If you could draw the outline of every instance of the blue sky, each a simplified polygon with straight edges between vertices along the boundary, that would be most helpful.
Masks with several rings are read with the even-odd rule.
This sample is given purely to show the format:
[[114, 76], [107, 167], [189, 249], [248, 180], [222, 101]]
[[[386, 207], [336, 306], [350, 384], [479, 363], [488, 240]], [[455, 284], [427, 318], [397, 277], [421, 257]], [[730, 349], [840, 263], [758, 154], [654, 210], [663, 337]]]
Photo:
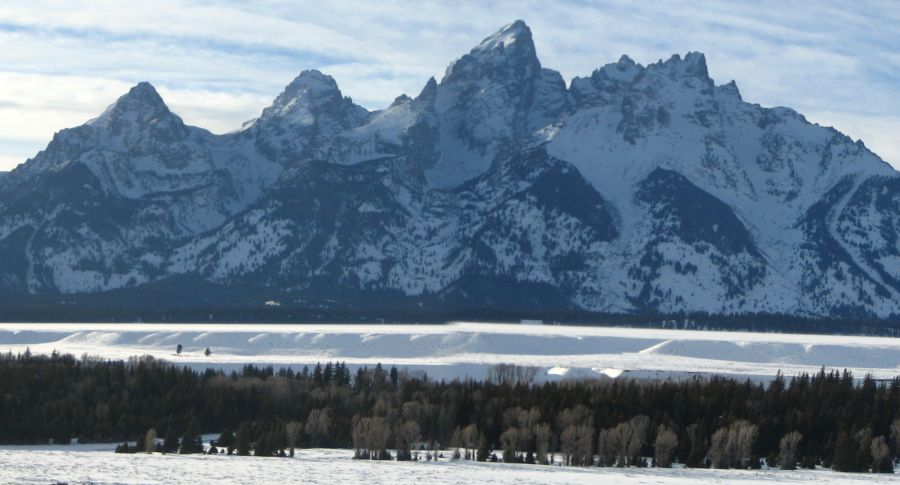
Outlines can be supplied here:
[[864, 143], [885, 159], [900, 168], [900, 1], [817, 2], [756, 0], [751, 2], [677, 1], [629, 2], [610, 1], [406, 2], [383, 0], [378, 2], [188, 1], [161, 0], [143, 2], [97, 1], [5, 1], [0, 4], [0, 170], [10, 169], [43, 148], [56, 130], [81, 124], [96, 115], [139, 80], [152, 81], [172, 109], [190, 123], [218, 132], [232, 131], [257, 114], [304, 68], [317, 68], [335, 77], [344, 94], [370, 109], [385, 108], [399, 93], [417, 94], [429, 76], [441, 77], [446, 65], [500, 27], [520, 17], [531, 26], [542, 65], [559, 70], [568, 81], [626, 54], [644, 65], [680, 52], [701, 51], [707, 55], [710, 74], [719, 84], [735, 79], [745, 100], [768, 106], [792, 106], [814, 122], [835, 127]]

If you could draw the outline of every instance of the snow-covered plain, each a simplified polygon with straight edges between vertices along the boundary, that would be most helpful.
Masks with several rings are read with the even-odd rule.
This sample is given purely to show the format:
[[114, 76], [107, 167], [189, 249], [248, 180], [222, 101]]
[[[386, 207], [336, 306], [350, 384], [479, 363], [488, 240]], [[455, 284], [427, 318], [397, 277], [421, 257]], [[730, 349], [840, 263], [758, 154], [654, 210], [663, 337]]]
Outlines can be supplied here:
[[[508, 324], [460, 323], [446, 325], [254, 324], [21, 324], [0, 324], [0, 351], [50, 353], [54, 350], [79, 356], [86, 353], [116, 360], [147, 354], [191, 367], [233, 369], [249, 363], [296, 367], [329, 361], [345, 361], [352, 367], [379, 363], [413, 371], [426, 371], [431, 378], [484, 377], [491, 365], [506, 363], [539, 367], [538, 380], [589, 377], [682, 377], [695, 374], [717, 374], [766, 380], [780, 370], [786, 375], [817, 372], [822, 366], [831, 369], [851, 369], [858, 378], [868, 373], [881, 380], [900, 375], [900, 339], [877, 337], [759, 333]], [[181, 356], [174, 353], [178, 343], [185, 347]], [[208, 347], [213, 353], [208, 358], [203, 352]]]
[[342, 483], [393, 484], [415, 483], [446, 484], [494, 483], [499, 484], [541, 483], [554, 484], [617, 483], [670, 484], [717, 483], [763, 484], [775, 482], [832, 484], [861, 483], [897, 483], [893, 475], [842, 474], [824, 470], [779, 471], [775, 470], [745, 471], [741, 470], [584, 468], [511, 464], [496, 464], [459, 461], [419, 462], [378, 462], [353, 460], [351, 450], [299, 450], [295, 459], [226, 456], [138, 454], [132, 455], [113, 454], [110, 448], [104, 450], [94, 447], [87, 452], [77, 444], [70, 447], [0, 447], [0, 483], [48, 483], [65, 481], [71, 483], [241, 483], [300, 483], [333, 485]]
[[[84, 353], [117, 359], [146, 354], [198, 368], [236, 368], [248, 363], [300, 367], [326, 361], [346, 361], [352, 367], [380, 362], [442, 378], [466, 377], [483, 378], [491, 364], [510, 363], [540, 367], [539, 380], [590, 377], [677, 377], [695, 374], [721, 374], [767, 380], [780, 369], [787, 374], [817, 371], [819, 367], [849, 368], [859, 375], [871, 372], [877, 379], [900, 375], [900, 339], [869, 337], [500, 324], [460, 323], [448, 325], [285, 325], [171, 324], [0, 324], [0, 351], [49, 353], [55, 350], [80, 356]], [[354, 461], [349, 450], [301, 450], [296, 459], [215, 456], [125, 455], [112, 453], [113, 445], [0, 446], [0, 483], [88, 482], [93, 483], [324, 483], [517, 483], [657, 483], [661, 484], [716, 483], [889, 483], [891, 476], [840, 474], [826, 470], [781, 472], [776, 470], [746, 471], [741, 470], [573, 468], [443, 461], [410, 463]], [[185, 346], [182, 355], [174, 355], [177, 344]], [[202, 353], [208, 346], [213, 353], [208, 357]]]

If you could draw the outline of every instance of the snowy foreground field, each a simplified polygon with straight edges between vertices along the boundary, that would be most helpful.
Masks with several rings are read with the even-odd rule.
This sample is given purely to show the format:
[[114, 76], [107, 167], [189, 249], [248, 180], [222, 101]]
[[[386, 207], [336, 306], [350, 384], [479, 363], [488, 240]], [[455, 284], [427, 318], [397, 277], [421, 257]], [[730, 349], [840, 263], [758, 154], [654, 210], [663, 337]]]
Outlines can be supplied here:
[[[681, 377], [694, 374], [717, 374], [766, 380], [780, 370], [787, 375], [817, 371], [821, 367], [852, 370], [858, 377], [870, 372], [877, 379], [888, 379], [900, 374], [900, 339], [876, 337], [779, 334], [532, 325], [462, 323], [449, 325], [370, 325], [138, 324], [0, 324], [0, 351], [50, 353], [54, 350], [79, 356], [86, 353], [116, 360], [145, 354], [198, 368], [235, 368], [248, 363], [298, 367], [328, 361], [346, 361], [351, 367], [381, 363], [413, 371], [424, 370], [432, 378], [484, 377], [492, 364], [507, 363], [539, 367], [538, 380], [589, 377]], [[185, 347], [181, 356], [174, 353], [178, 343]], [[207, 346], [213, 354], [204, 356]]]
[[860, 483], [898, 483], [893, 475], [850, 474], [819, 470], [780, 471], [776, 470], [744, 471], [740, 470], [583, 468], [533, 465], [480, 463], [461, 461], [419, 462], [378, 462], [353, 460], [351, 450], [299, 450], [296, 458], [262, 458], [233, 456], [114, 454], [109, 446], [89, 445], [72, 445], [60, 447], [0, 447], [0, 483], [52, 483], [58, 481], [73, 483], [174, 484], [179, 483], [302, 483], [332, 485], [346, 483], [387, 484], [391, 485], [415, 483], [432, 484], [457, 484], [480, 483], [511, 484], [536, 483], [558, 484], [615, 483], [669, 484], [721, 483], [760, 484], [773, 482], [833, 484]]

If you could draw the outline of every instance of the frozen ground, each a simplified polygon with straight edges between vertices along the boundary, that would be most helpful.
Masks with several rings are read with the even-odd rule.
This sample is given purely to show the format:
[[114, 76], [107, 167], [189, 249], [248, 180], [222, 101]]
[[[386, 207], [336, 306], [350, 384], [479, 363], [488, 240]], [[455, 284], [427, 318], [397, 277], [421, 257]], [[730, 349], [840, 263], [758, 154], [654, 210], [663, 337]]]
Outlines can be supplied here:
[[300, 450], [295, 458], [260, 458], [231, 456], [128, 455], [114, 454], [108, 446], [104, 452], [95, 446], [87, 452], [77, 444], [68, 449], [47, 447], [0, 447], [0, 483], [50, 483], [64, 481], [70, 483], [162, 483], [166, 484], [187, 483], [302, 483], [332, 485], [346, 483], [387, 484], [391, 485], [412, 483], [445, 484], [493, 483], [500, 484], [546, 483], [551, 484], [618, 483], [671, 484], [721, 483], [762, 484], [777, 482], [830, 484], [897, 483], [893, 476], [850, 474], [839, 474], [827, 470], [782, 472], [776, 470], [756, 471], [689, 469], [659, 469], [571, 468], [545, 466], [442, 461], [438, 462], [377, 462], [352, 460], [350, 450]]
[[[540, 367], [539, 379], [634, 376], [639, 377], [675, 377], [693, 374], [717, 374], [766, 379], [781, 370], [787, 375], [817, 371], [821, 367], [853, 370], [857, 377], [869, 373], [882, 380], [900, 375], [900, 339], [876, 337], [754, 333], [529, 325], [461, 323], [449, 325], [340, 325], [311, 324], [283, 325], [239, 324], [0, 324], [0, 351], [49, 353], [54, 350], [79, 356], [85, 353], [118, 359], [146, 353], [192, 367], [235, 368], [247, 363], [299, 366], [328, 361], [345, 361], [352, 366], [382, 364], [423, 371], [435, 378], [471, 377], [483, 379], [489, 366], [502, 362]], [[177, 344], [185, 346], [182, 355], [174, 355]], [[207, 346], [213, 351], [210, 357], [202, 355]]]

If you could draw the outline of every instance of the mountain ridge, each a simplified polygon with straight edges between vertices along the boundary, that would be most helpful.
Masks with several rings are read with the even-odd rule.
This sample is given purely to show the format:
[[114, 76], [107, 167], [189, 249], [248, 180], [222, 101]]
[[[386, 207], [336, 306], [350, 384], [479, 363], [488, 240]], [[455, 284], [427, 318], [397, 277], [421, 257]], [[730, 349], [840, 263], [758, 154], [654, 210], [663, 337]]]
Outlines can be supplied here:
[[892, 318], [900, 314], [900, 176], [866, 147], [833, 129], [814, 125], [790, 108], [764, 108], [744, 101], [734, 81], [719, 86], [710, 78], [704, 54], [693, 52], [644, 66], [625, 56], [567, 84], [559, 73], [540, 65], [528, 25], [516, 20], [449, 65], [441, 81], [430, 78], [416, 97], [400, 96], [384, 110], [368, 111], [343, 95], [333, 78], [314, 69], [301, 72], [257, 118], [222, 136], [182, 123], [149, 83], [139, 83], [96, 119], [56, 134], [46, 149], [0, 179], [0, 290], [25, 296], [90, 294], [115, 290], [141, 291], [142, 286], [193, 277], [247, 296], [246, 304], [268, 297], [298, 304], [310, 297], [351, 301], [379, 295], [384, 305], [401, 305], [406, 301], [431, 308], [510, 308], [517, 300], [537, 311], [589, 311], [607, 313], [785, 314], [798, 316]]

